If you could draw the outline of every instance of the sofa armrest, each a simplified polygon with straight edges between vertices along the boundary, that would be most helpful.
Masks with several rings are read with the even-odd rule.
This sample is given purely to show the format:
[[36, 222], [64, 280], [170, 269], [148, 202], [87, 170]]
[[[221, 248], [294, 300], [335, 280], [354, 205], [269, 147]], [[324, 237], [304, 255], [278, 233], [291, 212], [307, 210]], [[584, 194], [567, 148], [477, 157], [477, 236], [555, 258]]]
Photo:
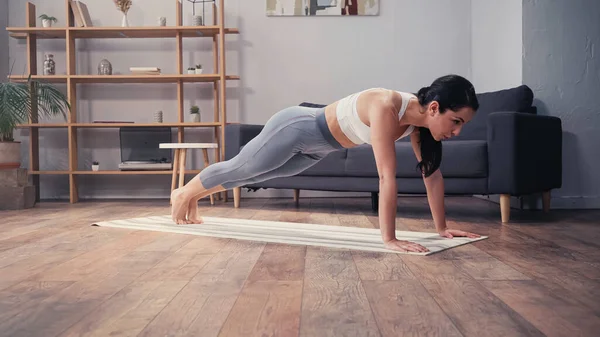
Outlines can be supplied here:
[[508, 194], [516, 196], [546, 191], [555, 188], [560, 188], [562, 184], [562, 129], [561, 120], [556, 117], [514, 112], [496, 112], [490, 114], [487, 121], [488, 161], [488, 167], [489, 177], [488, 186], [490, 194]]
[[264, 125], [244, 124], [227, 124], [225, 127], [225, 160], [228, 160], [234, 157], [239, 153], [241, 148], [245, 145], [252, 139], [256, 137], [263, 129]]

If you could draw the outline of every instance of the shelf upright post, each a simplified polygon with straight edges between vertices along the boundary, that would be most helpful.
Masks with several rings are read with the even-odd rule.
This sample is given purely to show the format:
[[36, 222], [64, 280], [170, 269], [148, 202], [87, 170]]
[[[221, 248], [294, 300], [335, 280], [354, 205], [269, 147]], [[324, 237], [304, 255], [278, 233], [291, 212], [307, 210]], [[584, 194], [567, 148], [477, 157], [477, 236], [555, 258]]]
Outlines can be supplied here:
[[[183, 80], [181, 77], [177, 82], [177, 95], [178, 117], [178, 122], [182, 123], [185, 122], [184, 113], [184, 93]], [[178, 30], [176, 36], [177, 62], [177, 73], [182, 76], [183, 73], [183, 32], [180, 30]], [[182, 13], [182, 5], [181, 0], [176, 0], [176, 23], [177, 27], [183, 26]], [[184, 127], [180, 126], [178, 129], [178, 142], [184, 142]]]
[[[39, 128], [33, 127], [29, 129], [29, 169], [32, 171], [39, 171]], [[27, 61], [28, 75], [37, 75], [37, 36], [34, 34], [28, 33], [26, 38], [28, 54]], [[39, 122], [38, 116], [37, 97], [33, 85], [30, 84], [29, 90], [30, 90], [32, 102], [31, 111], [31, 115], [29, 119], [29, 124], [34, 124]], [[26, 9], [26, 25], [29, 27], [36, 27], [36, 10], [35, 5], [28, 1]], [[32, 178], [36, 191], [36, 201], [40, 202], [40, 175], [34, 174]]]
[[[227, 119], [226, 118], [226, 77], [225, 54], [225, 21], [224, 0], [219, 0], [219, 41], [219, 59], [220, 65], [219, 69], [220, 79], [219, 81], [220, 85], [220, 106], [221, 114], [219, 122], [220, 122], [220, 126], [221, 140], [219, 145], [220, 151], [220, 159], [225, 159], [225, 128]], [[223, 192], [223, 196], [226, 202], [227, 200], [227, 194]]]
[[75, 124], [77, 123], [77, 91], [76, 83], [72, 76], [76, 74], [76, 43], [73, 31], [68, 28], [74, 25], [74, 20], [70, 6], [70, 0], [65, 0], [67, 14], [66, 41], [67, 94], [68, 101], [72, 110], [68, 113], [68, 140], [69, 162], [69, 178], [70, 202], [75, 203], [79, 201], [78, 191], [77, 176], [75, 173], [78, 169], [78, 145], [77, 128]]

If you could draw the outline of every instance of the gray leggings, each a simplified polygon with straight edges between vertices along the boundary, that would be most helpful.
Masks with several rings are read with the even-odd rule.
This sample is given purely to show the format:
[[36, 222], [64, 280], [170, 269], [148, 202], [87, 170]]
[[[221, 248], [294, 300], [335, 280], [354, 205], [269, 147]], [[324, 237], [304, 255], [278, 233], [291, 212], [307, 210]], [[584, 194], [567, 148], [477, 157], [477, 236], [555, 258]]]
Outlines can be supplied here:
[[323, 108], [293, 106], [279, 111], [269, 119], [259, 134], [245, 145], [237, 155], [229, 160], [215, 163], [202, 170], [199, 176], [203, 186], [207, 189], [220, 185], [227, 189], [259, 182], [279, 177], [293, 176], [311, 167], [330, 153], [343, 148], [335, 139], [330, 132], [326, 123]]

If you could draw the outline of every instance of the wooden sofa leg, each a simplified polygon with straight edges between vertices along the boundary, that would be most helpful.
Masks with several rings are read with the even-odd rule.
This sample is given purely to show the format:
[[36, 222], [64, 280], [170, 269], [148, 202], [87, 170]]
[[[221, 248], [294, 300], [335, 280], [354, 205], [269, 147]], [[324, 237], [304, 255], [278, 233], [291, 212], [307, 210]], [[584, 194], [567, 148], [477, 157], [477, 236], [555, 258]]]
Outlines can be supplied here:
[[234, 206], [235, 208], [239, 208], [240, 204], [241, 191], [241, 187], [235, 187], [234, 189], [233, 187], [234, 201]]
[[551, 193], [550, 191], [545, 191], [547, 192], [543, 192], [542, 197], [543, 212], [549, 212], [550, 209]]
[[294, 192], [294, 197], [293, 197], [296, 204], [299, 202], [299, 194], [300, 190], [299, 189], [295, 189], [293, 190]]
[[378, 201], [379, 201], [378, 197], [378, 193], [376, 192], [371, 192], [371, 202], [372, 210], [375, 212], [379, 211], [378, 210]]
[[510, 195], [508, 194], [503, 194], [499, 196], [501, 197], [500, 198], [501, 218], [503, 223], [505, 223], [509, 222], [510, 216]]

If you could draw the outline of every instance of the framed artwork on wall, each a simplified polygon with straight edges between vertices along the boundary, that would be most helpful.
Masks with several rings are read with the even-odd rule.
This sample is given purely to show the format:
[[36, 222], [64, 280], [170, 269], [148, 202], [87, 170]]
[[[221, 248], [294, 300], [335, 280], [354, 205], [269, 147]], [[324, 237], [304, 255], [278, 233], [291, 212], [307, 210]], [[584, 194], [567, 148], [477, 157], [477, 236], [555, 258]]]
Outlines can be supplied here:
[[379, 0], [266, 0], [266, 10], [267, 16], [371, 16], [379, 14]]

